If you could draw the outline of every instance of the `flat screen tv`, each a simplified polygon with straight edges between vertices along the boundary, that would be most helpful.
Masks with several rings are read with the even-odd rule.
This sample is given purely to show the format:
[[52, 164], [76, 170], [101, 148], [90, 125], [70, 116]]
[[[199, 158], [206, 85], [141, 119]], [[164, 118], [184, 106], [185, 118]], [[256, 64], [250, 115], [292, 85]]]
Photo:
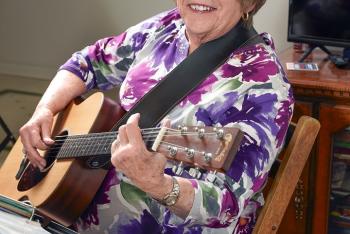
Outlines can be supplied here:
[[325, 50], [325, 46], [350, 47], [350, 0], [289, 0], [289, 10], [288, 33], [288, 41], [306, 43], [312, 46], [310, 48], [320, 47]]

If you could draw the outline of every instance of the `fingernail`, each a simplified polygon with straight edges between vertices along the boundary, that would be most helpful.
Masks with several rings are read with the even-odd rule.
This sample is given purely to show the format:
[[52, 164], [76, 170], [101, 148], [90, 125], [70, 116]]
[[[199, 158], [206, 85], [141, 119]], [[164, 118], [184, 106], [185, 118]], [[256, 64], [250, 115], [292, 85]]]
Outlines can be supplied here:
[[132, 114], [129, 118], [127, 122], [128, 123], [132, 122], [130, 121], [135, 121], [136, 118], [138, 120], [140, 118], [140, 114], [138, 113], [134, 113], [136, 114]]
[[54, 143], [54, 140], [48, 137], [46, 137], [43, 139], [46, 144], [50, 144]]

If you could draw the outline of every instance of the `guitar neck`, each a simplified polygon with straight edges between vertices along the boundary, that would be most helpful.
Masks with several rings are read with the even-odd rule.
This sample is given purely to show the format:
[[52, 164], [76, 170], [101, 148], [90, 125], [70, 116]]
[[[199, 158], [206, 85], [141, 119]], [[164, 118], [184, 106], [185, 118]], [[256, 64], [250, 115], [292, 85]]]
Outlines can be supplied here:
[[[170, 159], [181, 161], [188, 164], [200, 166], [204, 168], [218, 170], [226, 170], [233, 160], [234, 155], [238, 148], [242, 135], [239, 129], [233, 128], [222, 128], [218, 129], [210, 127], [184, 127], [180, 130], [165, 128], [154, 128], [144, 129], [140, 132], [147, 147], [154, 151], [160, 152]], [[112, 144], [117, 138], [119, 132], [110, 132], [94, 133], [82, 135], [72, 135], [68, 136], [67, 132], [62, 132], [61, 135], [56, 136], [54, 145], [47, 151], [45, 156], [52, 161], [55, 159], [63, 159], [88, 157], [90, 161], [97, 161], [110, 157]], [[101, 161], [95, 164], [101, 166]]]
[[[77, 158], [82, 157], [88, 157], [100, 155], [111, 155], [111, 146], [113, 142], [118, 137], [118, 132], [114, 131], [113, 132], [93, 133], [81, 135], [63, 136], [65, 135], [58, 136], [52, 148], [48, 152], [48, 154], [57, 154], [56, 157], [58, 159]], [[152, 135], [154, 135], [158, 133], [160, 129], [154, 129], [151, 136], [148, 132], [143, 129], [141, 133], [145, 143], [153, 142], [154, 138]]]

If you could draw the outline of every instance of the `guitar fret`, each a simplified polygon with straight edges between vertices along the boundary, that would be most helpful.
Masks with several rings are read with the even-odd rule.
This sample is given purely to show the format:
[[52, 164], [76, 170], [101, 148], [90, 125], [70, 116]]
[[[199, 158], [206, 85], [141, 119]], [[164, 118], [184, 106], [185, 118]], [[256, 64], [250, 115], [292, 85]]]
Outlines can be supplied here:
[[82, 140], [81, 142], [81, 139], [78, 138], [74, 144], [72, 144], [72, 155], [79, 155], [79, 156], [81, 155], [80, 150], [81, 152], [80, 147], [78, 148], [77, 146], [81, 144]]
[[69, 144], [68, 145], [69, 138], [69, 136], [63, 143], [58, 152], [56, 157], [59, 158], [63, 158], [67, 157]]
[[67, 138], [64, 144], [62, 145], [65, 146], [65, 150], [63, 155], [65, 158], [69, 157], [69, 154], [73, 155], [72, 150], [74, 146], [74, 144], [71, 144], [72, 140], [72, 138]]
[[83, 156], [91, 154], [90, 150], [92, 147], [91, 148], [92, 144], [92, 143], [91, 139], [93, 138], [87, 138], [84, 143], [85, 143], [85, 147], [83, 146], [82, 148], [84, 149], [84, 153], [81, 155], [85, 155]]
[[93, 134], [86, 136], [72, 136], [67, 138], [62, 145], [57, 155], [58, 158], [77, 157], [83, 157], [96, 155], [103, 154], [109, 154], [110, 152], [112, 142], [116, 139], [116, 135], [114, 132], [105, 135], [97, 134]]
[[94, 155], [98, 154], [99, 150], [100, 152], [101, 144], [101, 138], [100, 138], [95, 142], [97, 142], [96, 145], [94, 154], [96, 154]]
[[96, 155], [96, 152], [98, 152], [97, 150], [99, 146], [100, 137], [99, 136], [95, 136], [95, 137], [90, 139], [89, 150], [90, 148], [89, 153], [91, 155]]
[[[64, 141], [57, 154], [57, 158], [67, 158], [82, 157], [98, 155], [103, 155], [110, 154], [112, 142], [117, 138], [117, 132], [108, 132], [106, 133], [93, 133], [85, 135], [78, 135], [68, 136]], [[142, 136], [145, 141], [148, 137], [144, 136], [144, 131]]]
[[82, 145], [78, 148], [81, 150], [80, 155], [83, 157], [89, 155], [89, 146], [91, 143], [91, 138], [89, 137], [85, 138], [87, 139], [82, 138], [81, 141], [80, 145]]
[[[65, 139], [58, 152], [56, 156], [58, 158], [71, 158], [84, 157], [98, 155], [105, 155], [111, 153], [111, 146], [113, 142], [117, 137], [117, 132], [107, 132], [103, 133], [92, 133], [85, 135], [77, 135], [69, 136]], [[142, 135], [143, 139], [148, 139], [143, 135]], [[141, 133], [144, 134], [144, 132]]]
[[102, 154], [106, 154], [108, 151], [108, 138], [104, 138], [102, 142], [102, 151], [98, 153]]
[[105, 145], [107, 140], [107, 138], [99, 138], [98, 140], [99, 146], [96, 150], [95, 154], [99, 155], [100, 154], [102, 153], [100, 152], [104, 152]]
[[96, 152], [98, 152], [100, 138], [97, 136], [95, 136], [94, 139], [90, 145], [91, 146], [90, 150], [90, 154], [92, 155], [96, 155]]
[[86, 139], [82, 138], [79, 141], [78, 147], [79, 146], [78, 148], [77, 146], [77, 151], [78, 155], [83, 156], [85, 156], [88, 152], [87, 153], [88, 149], [88, 146], [87, 148], [89, 141], [90, 138], [87, 137]]

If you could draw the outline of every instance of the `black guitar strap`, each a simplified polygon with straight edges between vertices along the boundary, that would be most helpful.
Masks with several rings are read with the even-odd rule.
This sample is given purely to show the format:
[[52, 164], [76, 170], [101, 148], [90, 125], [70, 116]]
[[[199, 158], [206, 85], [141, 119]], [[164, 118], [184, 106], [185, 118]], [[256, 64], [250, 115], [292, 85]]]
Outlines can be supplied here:
[[[141, 113], [139, 124], [140, 129], [156, 127], [165, 116], [185, 97], [210, 75], [218, 67], [225, 62], [232, 52], [238, 48], [248, 45], [260, 43], [264, 40], [258, 35], [254, 28], [247, 29], [241, 20], [236, 26], [223, 36], [215, 40], [206, 43], [202, 45], [192, 53], [169, 73], [152, 89], [139, 100], [130, 111], [127, 112], [113, 127], [110, 131], [117, 131], [121, 125], [125, 124], [130, 116], [135, 113]], [[90, 168], [103, 168], [107, 169], [111, 166], [110, 155], [103, 157], [93, 157], [86, 161]], [[146, 140], [146, 145], [150, 143]]]
[[218, 39], [208, 42], [202, 45], [192, 53], [168, 74], [150, 91], [140, 99], [138, 103], [119, 120], [112, 130], [115, 131], [122, 125], [126, 123], [128, 118], [135, 113], [141, 113], [139, 125], [141, 129], [144, 128], [154, 127], [185, 97], [201, 83], [218, 67], [225, 62], [229, 55], [238, 48], [250, 44], [256, 44], [264, 41], [257, 33], [254, 28], [247, 29], [241, 20], [236, 26], [227, 33]]
[[[140, 99], [131, 110], [126, 113], [113, 127], [110, 131], [117, 131], [121, 125], [125, 124], [131, 115], [135, 113], [141, 113], [139, 125], [140, 129], [156, 127], [163, 118], [184, 98], [190, 93], [212, 73], [218, 67], [225, 62], [232, 52], [238, 48], [247, 45], [255, 44], [263, 42], [262, 38], [258, 35], [254, 28], [247, 29], [241, 20], [236, 26], [223, 36], [215, 40], [203, 44], [185, 59], [168, 74], [151, 90]], [[107, 169], [111, 166], [110, 155], [103, 157], [92, 157], [87, 162], [90, 168], [98, 168], [102, 167]], [[146, 141], [146, 144], [151, 143]]]

